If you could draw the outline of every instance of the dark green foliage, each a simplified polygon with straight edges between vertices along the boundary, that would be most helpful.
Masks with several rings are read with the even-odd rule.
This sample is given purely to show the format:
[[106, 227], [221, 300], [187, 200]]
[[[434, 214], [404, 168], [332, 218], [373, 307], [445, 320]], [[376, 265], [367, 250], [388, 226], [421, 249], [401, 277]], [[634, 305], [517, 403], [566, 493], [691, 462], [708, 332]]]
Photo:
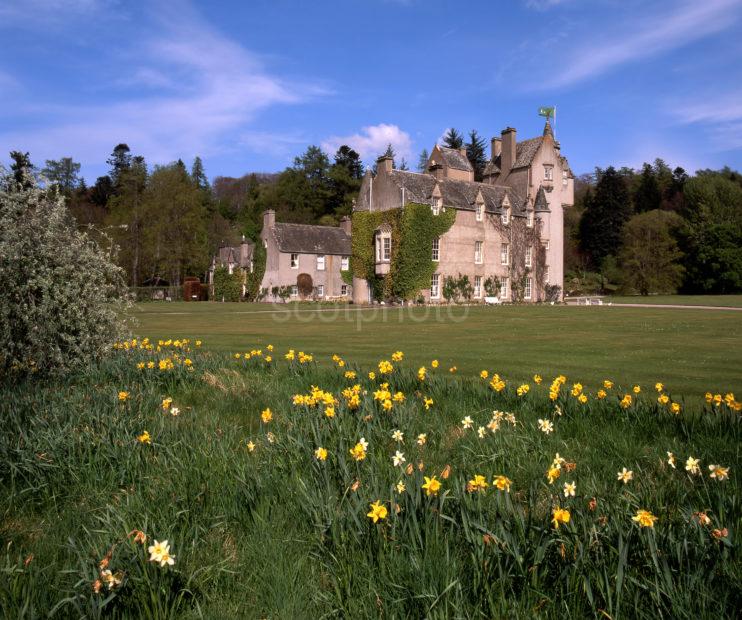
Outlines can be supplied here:
[[487, 164], [486, 147], [486, 142], [478, 134], [476, 130], [471, 130], [469, 134], [469, 141], [466, 145], [467, 153], [467, 157], [473, 168], [475, 181], [481, 182], [483, 178], [483, 173]]
[[418, 172], [424, 172], [427, 166], [428, 158], [429, 160], [429, 155], [428, 150], [424, 148], [419, 155], [417, 167]]
[[98, 177], [95, 184], [91, 190], [90, 194], [90, 198], [93, 203], [104, 208], [107, 204], [114, 191], [113, 183], [110, 176], [104, 175], [105, 176]]
[[242, 294], [242, 287], [245, 276], [242, 269], [236, 268], [231, 275], [227, 267], [219, 266], [214, 270], [213, 282], [214, 292], [214, 301], [236, 302], [241, 300]]
[[619, 263], [623, 273], [624, 292], [637, 292], [643, 295], [662, 293], [674, 293], [682, 282], [683, 270], [680, 260], [683, 255], [679, 248], [675, 237], [678, 229], [682, 224], [682, 218], [673, 212], [654, 210], [633, 216], [624, 227], [624, 242], [619, 257]]
[[209, 182], [204, 170], [203, 163], [200, 157], [196, 156], [194, 159], [191, 170], [191, 179], [198, 189], [209, 191], [210, 189]]
[[131, 167], [132, 162], [132, 158], [129, 146], [123, 143], [119, 143], [114, 149], [106, 163], [111, 167], [109, 175], [116, 189], [121, 179], [122, 174]]
[[658, 182], [653, 169], [649, 164], [645, 163], [642, 170], [637, 187], [634, 193], [634, 209], [636, 213], [642, 213], [660, 208], [661, 200], [661, 194]]
[[458, 149], [464, 146], [464, 139], [463, 135], [454, 128], [450, 127], [446, 133], [443, 138], [443, 146], [453, 149]]
[[10, 156], [13, 161], [11, 165], [12, 181], [22, 189], [29, 189], [35, 186], [34, 167], [30, 159], [29, 152], [11, 151]]
[[246, 296], [248, 301], [257, 301], [262, 292], [260, 288], [265, 271], [266, 263], [266, 249], [259, 240], [255, 245], [253, 252], [253, 271], [246, 274]]
[[611, 166], [604, 171], [598, 170], [598, 180], [594, 194], [589, 195], [589, 202], [585, 204], [585, 210], [580, 223], [580, 233], [581, 249], [590, 259], [593, 266], [599, 266], [602, 260], [610, 255], [614, 255], [620, 250], [622, 242], [622, 228], [631, 215], [631, 205], [626, 180]]

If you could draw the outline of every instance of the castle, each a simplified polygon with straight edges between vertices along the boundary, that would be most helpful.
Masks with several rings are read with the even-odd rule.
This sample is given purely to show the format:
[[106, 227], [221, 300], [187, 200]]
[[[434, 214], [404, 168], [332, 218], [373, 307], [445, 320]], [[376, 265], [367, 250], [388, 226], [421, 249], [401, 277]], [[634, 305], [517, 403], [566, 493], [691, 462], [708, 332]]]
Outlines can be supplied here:
[[[456, 211], [452, 226], [432, 242], [430, 257], [436, 265], [429, 287], [420, 291], [420, 296], [428, 303], [442, 302], [444, 280], [448, 277], [469, 276], [474, 300], [487, 297], [487, 283], [496, 282], [498, 300], [534, 302], [562, 296], [564, 258], [563, 209], [574, 204], [574, 176], [547, 119], [542, 136], [518, 142], [515, 129], [508, 127], [491, 140], [491, 155], [480, 182], [474, 179], [474, 170], [467, 157], [465, 148], [451, 149], [435, 145], [422, 173], [394, 169], [392, 158], [379, 157], [375, 176], [369, 169], [364, 177], [353, 212], [382, 211], [403, 208], [411, 203], [429, 205], [434, 216], [452, 209]], [[315, 226], [275, 223], [275, 213], [268, 211], [265, 215], [261, 239], [267, 254], [265, 273], [261, 287], [267, 291], [269, 301], [276, 286], [290, 286], [290, 298], [341, 299], [352, 298], [355, 303], [367, 303], [373, 300], [372, 287], [368, 281], [354, 276], [350, 287], [348, 274], [351, 252], [351, 222], [346, 217], [339, 227]], [[392, 228], [382, 223], [374, 233], [375, 276], [384, 276], [389, 273], [393, 252]], [[300, 292], [297, 280], [298, 274], [308, 274], [313, 284], [312, 295]]]

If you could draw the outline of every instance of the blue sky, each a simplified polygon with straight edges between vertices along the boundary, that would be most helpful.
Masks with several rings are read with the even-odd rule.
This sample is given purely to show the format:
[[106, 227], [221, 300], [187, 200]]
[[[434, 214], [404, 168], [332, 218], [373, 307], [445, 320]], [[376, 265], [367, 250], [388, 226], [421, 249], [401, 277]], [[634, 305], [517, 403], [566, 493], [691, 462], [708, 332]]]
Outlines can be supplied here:
[[280, 170], [309, 144], [320, 144], [329, 151], [346, 142], [370, 163], [389, 141], [411, 163], [451, 125], [463, 131], [475, 128], [488, 139], [509, 125], [517, 128], [519, 139], [540, 134], [543, 124], [536, 112], [539, 105], [557, 105], [556, 134], [576, 174], [611, 164], [637, 167], [657, 156], [690, 170], [742, 165], [742, 0], [502, 0], [459, 2], [437, 0], [231, 1], [1, 0], [0, 5], [0, 161], [7, 163], [8, 150], [29, 150], [35, 163], [68, 155], [81, 162], [88, 183], [107, 170], [105, 161], [116, 143], [125, 142], [151, 164], [203, 156], [209, 176]]

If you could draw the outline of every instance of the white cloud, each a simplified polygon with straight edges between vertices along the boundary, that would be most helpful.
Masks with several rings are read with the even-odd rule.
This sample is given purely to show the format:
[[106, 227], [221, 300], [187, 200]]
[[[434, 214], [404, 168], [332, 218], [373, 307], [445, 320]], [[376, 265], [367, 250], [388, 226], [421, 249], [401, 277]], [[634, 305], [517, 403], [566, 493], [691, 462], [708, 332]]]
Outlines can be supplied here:
[[71, 154], [84, 164], [100, 164], [118, 142], [126, 141], [135, 153], [142, 154], [151, 162], [166, 162], [199, 154], [207, 155], [230, 150], [238, 144], [240, 135], [261, 111], [272, 106], [296, 104], [327, 93], [325, 87], [308, 82], [288, 81], [270, 73], [253, 53], [211, 28], [186, 2], [174, 6], [156, 5], [154, 35], [141, 39], [133, 39], [129, 50], [123, 52], [139, 60], [129, 73], [109, 85], [124, 91], [112, 105], [38, 105], [36, 101], [27, 102], [26, 110], [44, 121], [43, 126], [0, 134], [0, 144], [6, 150], [17, 148], [30, 151], [35, 160]]
[[556, 77], [543, 81], [540, 86], [547, 89], [567, 86], [604, 73], [618, 66], [669, 51], [731, 27], [737, 19], [740, 5], [739, 0], [706, 0], [702, 2], [685, 0], [674, 8], [665, 7], [651, 15], [641, 14], [639, 20], [634, 13], [624, 27], [612, 33], [601, 32], [599, 36], [593, 36], [589, 42], [572, 50], [568, 58], [554, 64], [563, 68]]
[[385, 151], [388, 144], [392, 145], [397, 156], [397, 162], [404, 158], [409, 162], [412, 156], [412, 140], [408, 133], [400, 129], [397, 125], [381, 123], [377, 125], [363, 127], [360, 132], [346, 136], [333, 136], [322, 142], [322, 148], [332, 154], [342, 145], [347, 145], [353, 148], [367, 164], [373, 163], [377, 157]]

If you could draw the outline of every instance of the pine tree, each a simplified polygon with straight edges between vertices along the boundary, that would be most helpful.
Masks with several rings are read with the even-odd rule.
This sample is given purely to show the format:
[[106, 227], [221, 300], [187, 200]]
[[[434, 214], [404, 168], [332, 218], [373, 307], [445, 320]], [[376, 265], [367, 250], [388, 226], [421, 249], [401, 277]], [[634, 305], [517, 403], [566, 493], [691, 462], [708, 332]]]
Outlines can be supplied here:
[[10, 156], [13, 161], [11, 168], [12, 176], [15, 182], [21, 189], [25, 190], [33, 188], [36, 184], [34, 172], [34, 167], [30, 159], [29, 152], [11, 151]]
[[486, 146], [485, 142], [478, 134], [476, 130], [471, 130], [469, 134], [469, 141], [466, 145], [467, 153], [467, 157], [474, 170], [474, 177], [475, 181], [482, 181], [484, 170], [487, 164], [486, 153]]
[[201, 157], [197, 156], [194, 159], [191, 170], [191, 178], [194, 183], [199, 189], [204, 190], [210, 189], [208, 179], [205, 173]]
[[132, 158], [129, 146], [124, 143], [120, 143], [114, 148], [112, 153], [106, 163], [111, 167], [109, 175], [115, 188], [118, 186], [120, 178], [123, 172], [131, 167], [131, 160]]
[[642, 213], [660, 208], [660, 205], [662, 196], [655, 172], [650, 164], [644, 163], [638, 184], [634, 193], [634, 208], [636, 213]]
[[453, 149], [457, 149], [461, 148], [464, 144], [464, 139], [462, 134], [452, 127], [446, 133], [443, 138], [443, 146]]
[[405, 171], [409, 170], [409, 168], [406, 161], [404, 157], [402, 157], [400, 165], [399, 170]]
[[418, 161], [417, 168], [419, 172], [424, 172], [426, 169], [429, 156], [428, 150], [424, 148], [420, 153]]

